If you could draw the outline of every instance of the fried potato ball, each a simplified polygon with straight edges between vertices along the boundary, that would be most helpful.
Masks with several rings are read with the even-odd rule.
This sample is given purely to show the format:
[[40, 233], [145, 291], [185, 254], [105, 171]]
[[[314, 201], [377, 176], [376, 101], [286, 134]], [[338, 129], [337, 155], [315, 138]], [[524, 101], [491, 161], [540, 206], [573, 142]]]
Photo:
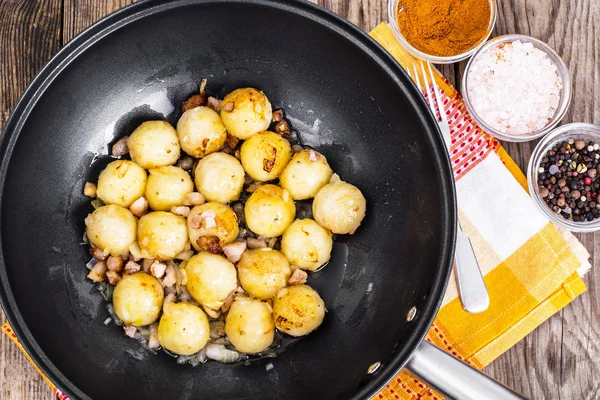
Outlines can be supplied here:
[[288, 228], [284, 233], [281, 242], [281, 250], [285, 255], [291, 264], [310, 271], [316, 270], [330, 260], [333, 243], [332, 235], [330, 231], [324, 228], [311, 219], [296, 219]]
[[275, 327], [273, 319], [271, 306], [267, 303], [259, 300], [248, 298], [238, 298], [232, 303], [226, 319], [225, 332], [228, 338], [238, 351], [248, 354], [256, 354], [261, 352], [268, 348], [273, 342], [274, 338]]
[[188, 303], [166, 303], [158, 327], [158, 341], [162, 347], [173, 353], [181, 355], [189, 355], [197, 353], [207, 344], [210, 333], [210, 327], [208, 319], [204, 311], [198, 307]]
[[147, 181], [146, 172], [143, 168], [134, 162], [126, 160], [117, 160], [108, 164], [100, 174], [97, 186], [97, 197], [107, 204], [115, 204], [124, 207], [129, 207], [134, 201], [143, 196]]
[[149, 325], [158, 319], [163, 304], [164, 292], [160, 282], [155, 277], [144, 272], [138, 272], [131, 275], [123, 275], [122, 279], [118, 282], [113, 292], [113, 308], [116, 315], [123, 323], [127, 325], [142, 326]]
[[326, 309], [323, 301], [317, 292], [307, 285], [297, 285], [285, 288], [280, 291], [275, 298], [273, 306], [273, 317], [277, 328], [281, 331], [289, 335], [297, 337], [306, 335], [313, 331], [320, 326], [324, 318]]
[[85, 221], [86, 229], [86, 234], [91, 244], [100, 249], [106, 254], [117, 256], [123, 255], [129, 251], [129, 246], [136, 241], [136, 219], [128, 209], [115, 205], [105, 205], [97, 209], [86, 217]]
[[173, 214], [169, 212], [155, 211], [147, 214], [141, 217], [138, 222], [138, 241], [143, 257], [162, 261], [172, 259], [177, 255], [183, 251], [188, 240], [188, 235], [185, 218]]
[[290, 193], [276, 185], [268, 184], [260, 187], [250, 196], [245, 205], [245, 213], [246, 223], [249, 229], [256, 234], [268, 237], [273, 237], [280, 236], [294, 220], [296, 212], [296, 208]]
[[131, 159], [146, 169], [175, 164], [180, 156], [180, 148], [176, 130], [167, 121], [148, 121], [141, 124], [128, 138], [127, 143]]
[[207, 200], [222, 203], [227, 203], [233, 201], [238, 200], [243, 188], [245, 177], [245, 172], [241, 164], [235, 157], [225, 153], [218, 152], [208, 155], [198, 162], [195, 172], [195, 181], [198, 191], [204, 195]]
[[238, 278], [242, 287], [247, 293], [256, 298], [265, 300], [272, 299], [281, 289], [285, 287], [292, 273], [288, 259], [279, 251], [268, 248], [260, 248], [262, 249], [247, 250], [243, 253], [237, 265], [238, 273]]
[[279, 176], [290, 160], [293, 153], [290, 143], [280, 135], [273, 132], [265, 131], [254, 135], [248, 139], [242, 144], [240, 152], [240, 157], [242, 165], [247, 174], [255, 180], [264, 182], [275, 179]]
[[194, 185], [189, 174], [181, 168], [174, 166], [164, 166], [150, 169], [145, 192], [145, 197], [148, 201], [150, 208], [156, 211], [169, 211], [174, 206], [179, 206], [183, 205], [187, 195], [194, 191]]
[[231, 292], [237, 288], [237, 272], [233, 264], [221, 255], [217, 255], [206, 252], [200, 252], [192, 257], [187, 263], [185, 268], [188, 280], [186, 286], [191, 296], [202, 305], [215, 310], [219, 309]]
[[218, 113], [208, 107], [201, 106], [185, 111], [177, 123], [177, 132], [180, 145], [184, 152], [196, 158], [201, 158], [222, 148], [227, 137], [227, 133], [225, 128]]
[[355, 186], [346, 182], [340, 181], [327, 184], [318, 192], [314, 199], [312, 209], [314, 218], [317, 223], [336, 234], [353, 234], [360, 225], [366, 213], [366, 200], [360, 190]]
[[221, 110], [220, 115], [223, 123], [230, 134], [240, 139], [244, 140], [259, 132], [267, 130], [272, 120], [272, 106], [265, 94], [253, 88], [239, 88], [226, 95], [221, 104]]
[[189, 237], [192, 245], [197, 251], [206, 250], [210, 250], [206, 244], [198, 239], [203, 238], [218, 237], [218, 246], [221, 248], [232, 242], [237, 238], [239, 231], [238, 219], [236, 214], [229, 206], [214, 202], [210, 202], [199, 206], [194, 207], [190, 212], [187, 219], [187, 225]]
[[294, 200], [303, 200], [313, 198], [317, 194], [319, 190], [329, 182], [333, 173], [325, 157], [321, 154], [311, 149], [307, 149], [299, 152], [295, 154], [280, 175], [280, 185], [285, 189], [289, 191]]

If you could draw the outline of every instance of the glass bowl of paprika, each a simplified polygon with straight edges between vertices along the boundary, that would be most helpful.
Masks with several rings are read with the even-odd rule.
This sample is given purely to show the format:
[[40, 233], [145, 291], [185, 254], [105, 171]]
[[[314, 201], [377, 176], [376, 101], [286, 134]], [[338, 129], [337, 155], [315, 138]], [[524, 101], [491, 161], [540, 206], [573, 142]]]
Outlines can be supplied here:
[[475, 53], [490, 37], [496, 21], [496, 0], [389, 0], [388, 5], [389, 22], [396, 37], [403, 47], [413, 56], [438, 64], [449, 64], [458, 62], [466, 59]]

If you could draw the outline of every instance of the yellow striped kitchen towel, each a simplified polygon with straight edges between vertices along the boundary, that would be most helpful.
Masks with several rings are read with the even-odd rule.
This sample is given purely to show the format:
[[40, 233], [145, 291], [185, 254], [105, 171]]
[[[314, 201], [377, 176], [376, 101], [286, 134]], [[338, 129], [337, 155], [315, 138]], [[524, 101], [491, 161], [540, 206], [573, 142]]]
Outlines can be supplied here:
[[[526, 178], [498, 142], [481, 131], [470, 119], [459, 95], [442, 77], [438, 75], [438, 81], [443, 90], [452, 132], [451, 160], [455, 176], [460, 207], [459, 216], [464, 230], [471, 238], [485, 278], [491, 301], [489, 309], [482, 314], [472, 315], [465, 312], [461, 306], [455, 281], [451, 280], [441, 309], [426, 339], [479, 369], [484, 367], [587, 289], [580, 276], [590, 268], [588, 253], [572, 234], [557, 229], [536, 209], [526, 192]], [[442, 399], [440, 395], [407, 373], [401, 372], [375, 397], [379, 399]], [[415, 60], [400, 47], [388, 26], [382, 23], [371, 32], [372, 37], [382, 45], [405, 67], [411, 66]], [[2, 329], [23, 350], [7, 323]], [[61, 400], [67, 399], [51, 382], [47, 381]]]
[[[438, 73], [436, 80], [443, 91], [443, 97], [451, 131], [450, 157], [456, 182], [460, 221], [464, 231], [471, 238], [490, 296], [490, 307], [486, 312], [474, 315], [466, 313], [461, 306], [455, 280], [451, 279], [441, 308], [426, 339], [480, 370], [587, 289], [581, 276], [590, 269], [588, 252], [571, 233], [559, 230], [541, 214], [528, 196], [526, 177], [497, 141], [481, 130], [469, 117], [459, 93]], [[443, 397], [403, 370], [375, 397], [382, 399], [428, 399], [437, 400]], [[404, 67], [411, 70], [416, 60], [402, 48], [387, 24], [381, 24], [369, 33], [377, 41]]]

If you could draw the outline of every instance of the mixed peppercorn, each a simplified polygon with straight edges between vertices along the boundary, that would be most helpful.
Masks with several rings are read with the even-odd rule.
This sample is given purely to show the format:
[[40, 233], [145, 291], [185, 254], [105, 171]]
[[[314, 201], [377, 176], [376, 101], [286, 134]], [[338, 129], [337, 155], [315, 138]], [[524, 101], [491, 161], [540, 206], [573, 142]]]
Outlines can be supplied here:
[[600, 145], [596, 143], [570, 139], [559, 143], [552, 147], [542, 159], [538, 171], [538, 189], [540, 195], [549, 208], [566, 219], [577, 222], [592, 221], [600, 216], [600, 203], [597, 198], [600, 191], [600, 180], [598, 176], [600, 172]]

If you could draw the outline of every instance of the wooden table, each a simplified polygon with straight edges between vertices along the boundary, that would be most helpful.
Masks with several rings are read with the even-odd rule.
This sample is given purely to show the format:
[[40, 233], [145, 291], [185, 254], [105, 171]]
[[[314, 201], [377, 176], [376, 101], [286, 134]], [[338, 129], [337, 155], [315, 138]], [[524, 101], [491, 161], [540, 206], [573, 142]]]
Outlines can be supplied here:
[[[486, 368], [487, 373], [532, 399], [600, 399], [600, 275], [592, 270], [586, 277], [589, 290]], [[87, 26], [114, 10], [131, 3], [131, 0], [0, 0], [0, 124], [4, 125], [22, 92], [43, 65], [66, 43]], [[495, 34], [520, 33], [537, 37], [554, 47], [570, 67], [574, 83], [574, 100], [565, 122], [580, 121], [600, 124], [600, 0], [499, 0], [499, 14]], [[0, 399], [27, 400], [49, 399], [53, 397], [45, 384], [26, 359], [4, 336], [0, 334]], [[366, 30], [370, 30], [380, 22], [387, 20], [387, 0], [318, 0], [318, 3], [341, 15]], [[535, 143], [506, 144], [507, 149], [521, 167], [525, 167]], [[600, 263], [600, 233], [578, 235], [593, 256], [594, 265]], [[459, 83], [464, 65], [442, 67], [447, 77], [455, 83]]]

